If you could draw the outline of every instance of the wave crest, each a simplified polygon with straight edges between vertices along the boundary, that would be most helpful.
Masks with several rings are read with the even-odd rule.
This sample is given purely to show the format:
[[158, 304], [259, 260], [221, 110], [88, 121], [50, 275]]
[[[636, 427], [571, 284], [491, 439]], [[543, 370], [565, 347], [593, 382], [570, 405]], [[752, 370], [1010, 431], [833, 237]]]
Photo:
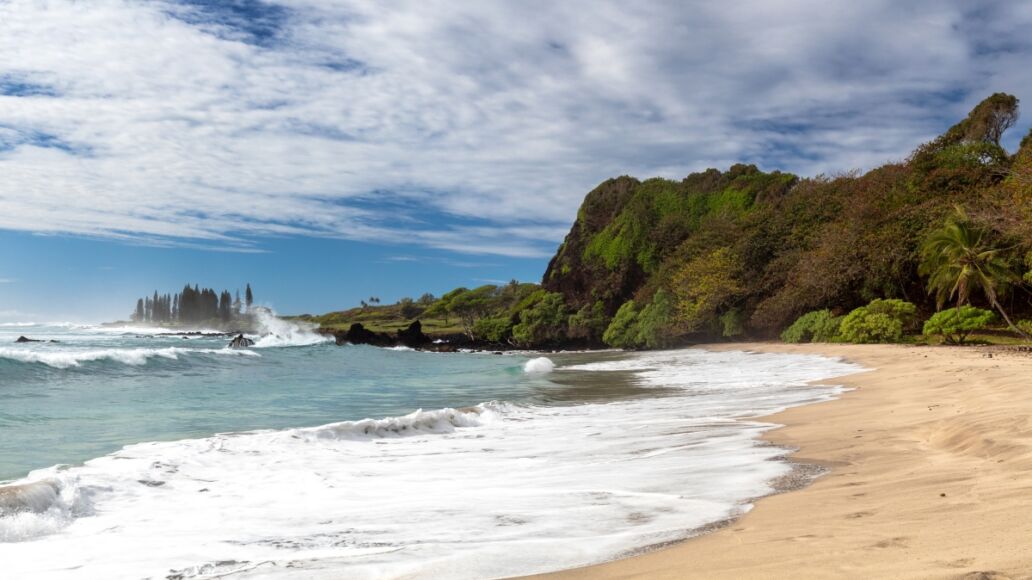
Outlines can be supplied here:
[[37, 363], [60, 369], [78, 367], [84, 363], [108, 360], [132, 366], [143, 366], [152, 358], [160, 358], [178, 360], [181, 355], [190, 354], [240, 356], [261, 356], [257, 353], [244, 350], [225, 349], [198, 349], [175, 347], [166, 348], [104, 349], [96, 349], [80, 351], [46, 351], [11, 348], [0, 348], [0, 359], [7, 359], [25, 363]]
[[492, 402], [458, 409], [449, 408], [427, 411], [421, 409], [404, 416], [341, 422], [313, 428], [296, 430], [295, 433], [305, 439], [367, 439], [416, 435], [451, 433], [460, 428], [480, 426], [499, 420], [512, 406], [505, 403]]

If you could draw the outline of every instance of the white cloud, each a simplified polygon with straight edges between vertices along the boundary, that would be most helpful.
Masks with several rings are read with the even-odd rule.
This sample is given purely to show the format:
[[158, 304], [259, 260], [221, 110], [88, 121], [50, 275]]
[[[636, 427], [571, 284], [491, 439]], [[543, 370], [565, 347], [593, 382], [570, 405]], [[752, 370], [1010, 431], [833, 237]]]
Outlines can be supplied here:
[[584, 194], [609, 175], [680, 177], [693, 170], [745, 161], [807, 174], [873, 166], [903, 156], [994, 90], [1032, 95], [1029, 68], [1031, 9], [1020, 3], [994, 3], [972, 12], [964, 2], [743, 2], [652, 2], [643, 7], [617, 2], [478, 2], [339, 0], [290, 0], [250, 21], [229, 6], [266, 7], [258, 2], [225, 4], [216, 18], [195, 5], [121, 0], [13, 0], [0, 5], [0, 86], [10, 95], [0, 97], [0, 228], [109, 237], [145, 242], [260, 252], [262, 236], [313, 235], [420, 245], [462, 253], [546, 256], [565, 232]]

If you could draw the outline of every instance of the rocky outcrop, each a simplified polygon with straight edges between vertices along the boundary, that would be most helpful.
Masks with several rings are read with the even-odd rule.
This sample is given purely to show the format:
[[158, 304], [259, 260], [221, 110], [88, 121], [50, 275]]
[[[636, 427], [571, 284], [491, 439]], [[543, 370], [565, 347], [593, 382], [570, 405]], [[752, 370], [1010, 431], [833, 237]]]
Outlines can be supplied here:
[[236, 349], [245, 348], [255, 345], [254, 341], [246, 337], [242, 334], [240, 334], [236, 337], [229, 343], [229, 347]]
[[368, 345], [381, 347], [404, 346], [415, 349], [438, 350], [433, 343], [432, 339], [423, 333], [421, 324], [418, 320], [413, 322], [406, 328], [397, 331], [395, 335], [372, 331], [366, 328], [360, 323], [355, 323], [345, 332], [333, 333], [337, 345], [351, 344], [356, 345]]
[[396, 342], [394, 338], [388, 334], [384, 333], [378, 333], [367, 329], [360, 323], [353, 323], [347, 332], [342, 332], [335, 334], [335, 340], [338, 345], [350, 344], [357, 345], [369, 345], [383, 347], [395, 346]]
[[31, 339], [24, 336], [20, 336], [14, 341], [17, 343], [27, 343], [44, 342], [46, 341], [35, 339]]
[[422, 332], [422, 326], [420, 321], [416, 320], [405, 329], [397, 331], [398, 341], [401, 345], [416, 349], [424, 347], [432, 343], [431, 339]]

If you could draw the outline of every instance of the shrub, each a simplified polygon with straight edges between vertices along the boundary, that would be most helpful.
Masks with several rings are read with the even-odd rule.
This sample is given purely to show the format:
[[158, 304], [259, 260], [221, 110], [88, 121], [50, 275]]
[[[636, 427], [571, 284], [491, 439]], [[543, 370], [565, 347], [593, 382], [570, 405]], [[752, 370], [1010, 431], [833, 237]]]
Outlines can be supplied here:
[[968, 305], [937, 312], [924, 324], [923, 331], [924, 335], [940, 335], [948, 344], [963, 344], [967, 336], [973, 331], [984, 328], [995, 320], [995, 313]]
[[1017, 322], [1016, 326], [1021, 330], [1027, 334], [1032, 334], [1032, 320], [1022, 320]]
[[506, 317], [499, 317], [495, 318], [483, 318], [476, 321], [473, 327], [473, 331], [476, 337], [482, 339], [492, 342], [501, 343], [507, 339], [512, 329], [512, 323], [510, 318]]
[[674, 307], [670, 294], [663, 290], [659, 290], [655, 295], [651, 303], [641, 310], [637, 318], [637, 334], [636, 343], [651, 348], [660, 348], [670, 346], [672, 340], [676, 333]]
[[616, 348], [633, 348], [637, 346], [637, 319], [638, 313], [636, 304], [633, 299], [624, 303], [619, 309], [603, 335], [603, 341], [607, 344]]
[[742, 312], [739, 309], [735, 308], [724, 312], [719, 318], [719, 322], [721, 329], [721, 333], [723, 337], [728, 338], [739, 336], [744, 333], [744, 324]]
[[609, 320], [605, 312], [605, 307], [602, 301], [597, 301], [592, 305], [586, 305], [577, 312], [569, 317], [568, 324], [568, 336], [571, 338], [595, 341], [600, 339], [608, 326]]
[[558, 293], [546, 293], [538, 303], [520, 313], [520, 323], [512, 327], [512, 336], [520, 345], [529, 346], [560, 340], [565, 334], [565, 328], [569, 313], [562, 295]]
[[876, 314], [883, 314], [895, 320], [899, 320], [905, 332], [916, 331], [918, 321], [916, 315], [916, 306], [912, 303], [898, 299], [875, 299], [866, 306], [869, 313]]
[[843, 318], [840, 327], [840, 336], [846, 341], [856, 343], [890, 343], [902, 341], [905, 330], [909, 330], [915, 323], [916, 308], [914, 304], [896, 299], [876, 299], [866, 306], [855, 309]]
[[781, 334], [781, 339], [785, 342], [791, 343], [810, 342], [829, 342], [835, 339], [838, 334], [841, 323], [843, 317], [834, 317], [830, 310], [825, 309], [807, 313], [801, 316]]

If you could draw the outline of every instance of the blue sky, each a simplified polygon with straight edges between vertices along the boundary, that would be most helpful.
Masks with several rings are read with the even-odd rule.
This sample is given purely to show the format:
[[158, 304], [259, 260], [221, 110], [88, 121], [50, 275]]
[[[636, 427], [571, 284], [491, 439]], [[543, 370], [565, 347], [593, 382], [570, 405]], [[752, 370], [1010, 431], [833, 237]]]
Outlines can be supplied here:
[[[317, 312], [347, 307], [374, 293], [386, 300], [490, 280], [536, 280], [571, 223], [583, 195], [606, 177], [624, 174], [678, 178], [692, 171], [744, 161], [806, 175], [863, 169], [898, 159], [966, 114], [982, 97], [999, 90], [1032, 99], [1032, 4], [1023, 2], [889, 1], [858, 2], [805, 0], [722, 2], [470, 2], [342, 0], [92, 0], [11, 0], [0, 7], [0, 320], [99, 320], [125, 316], [135, 297], [156, 289], [170, 291], [189, 281], [231, 290], [251, 281], [262, 301], [282, 312]], [[1004, 141], [1011, 149], [1030, 126], [1024, 118]]]

